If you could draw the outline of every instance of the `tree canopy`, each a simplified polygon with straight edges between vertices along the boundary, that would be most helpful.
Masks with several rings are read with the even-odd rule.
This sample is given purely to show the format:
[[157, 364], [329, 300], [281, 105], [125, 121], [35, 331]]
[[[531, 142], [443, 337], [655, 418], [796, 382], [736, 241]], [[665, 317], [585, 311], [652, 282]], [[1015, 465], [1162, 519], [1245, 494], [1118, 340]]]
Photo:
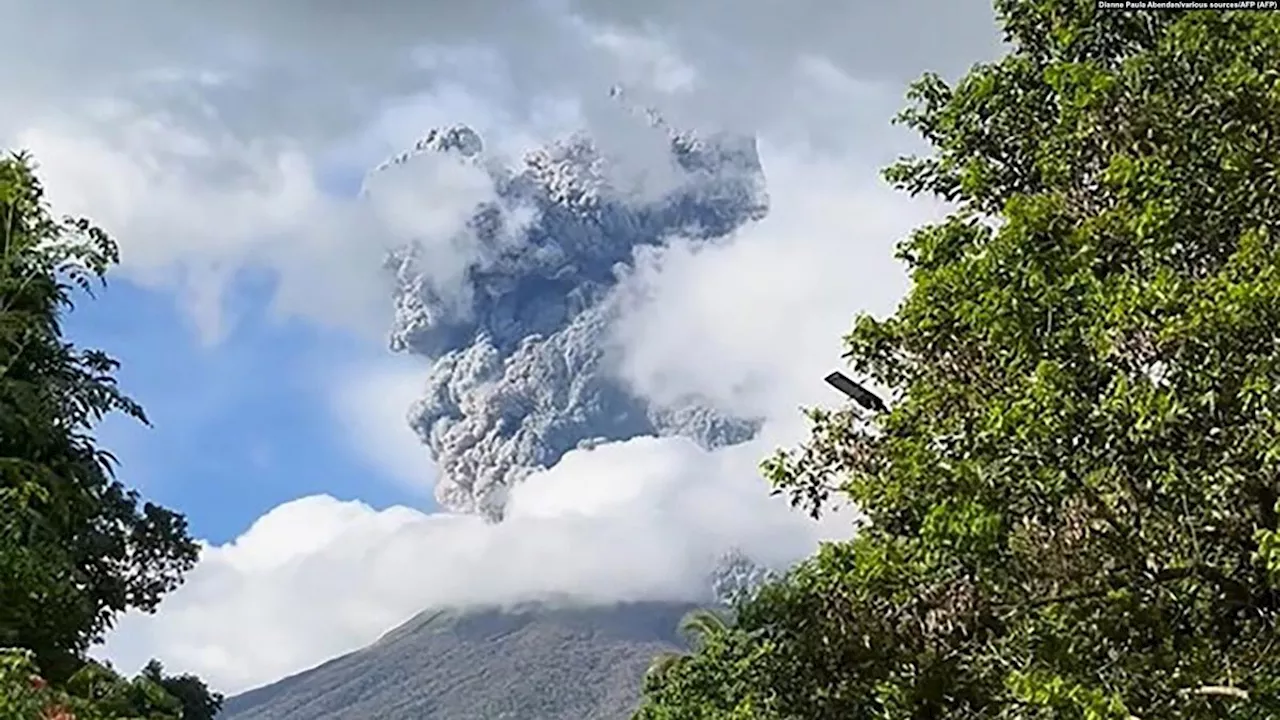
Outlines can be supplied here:
[[[95, 439], [93, 429], [106, 414], [123, 413], [146, 423], [142, 408], [119, 390], [114, 377], [117, 362], [100, 351], [79, 349], [62, 335], [62, 318], [71, 307], [76, 288], [88, 295], [118, 258], [116, 245], [107, 234], [84, 218], [54, 219], [28, 156], [20, 154], [0, 159], [0, 647], [22, 648], [31, 655], [4, 655], [10, 670], [39, 667], [53, 683], [89, 683], [86, 688], [118, 678], [113, 671], [85, 661], [84, 652], [100, 639], [118, 615], [129, 610], [154, 611], [162, 596], [176, 588], [199, 554], [182, 515], [143, 500], [114, 477], [115, 460]], [[169, 704], [199, 706], [176, 699], [184, 679], [169, 678], [171, 688], [159, 691]], [[148, 692], [165, 684], [163, 677], [136, 686]], [[204, 699], [221, 702], [215, 694]]]
[[1092, 0], [996, 0], [1009, 52], [997, 62], [977, 65], [954, 85], [928, 74], [913, 85], [900, 120], [932, 144], [932, 154], [904, 159], [887, 170], [886, 179], [905, 192], [932, 194], [954, 203], [949, 218], [917, 230], [897, 247], [912, 276], [912, 289], [891, 318], [858, 317], [846, 340], [850, 370], [887, 391], [888, 412], [811, 410], [812, 436], [803, 446], [766, 460], [763, 471], [794, 504], [818, 516], [834, 499], [853, 501], [868, 519], [852, 541], [834, 543], [736, 608], [736, 624], [648, 681], [640, 720], [759, 718], [1260, 718], [1280, 715], [1280, 538], [1277, 525], [1280, 449], [1280, 14], [1258, 12], [1099, 11]]

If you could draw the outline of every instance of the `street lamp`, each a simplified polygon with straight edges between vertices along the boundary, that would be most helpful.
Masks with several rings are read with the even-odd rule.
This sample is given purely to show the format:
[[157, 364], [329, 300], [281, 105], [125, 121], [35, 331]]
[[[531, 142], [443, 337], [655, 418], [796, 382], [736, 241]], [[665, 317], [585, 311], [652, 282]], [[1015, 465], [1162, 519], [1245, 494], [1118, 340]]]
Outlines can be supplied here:
[[873, 412], [887, 412], [888, 408], [880, 397], [871, 392], [839, 371], [835, 371], [825, 377], [825, 381], [866, 409]]

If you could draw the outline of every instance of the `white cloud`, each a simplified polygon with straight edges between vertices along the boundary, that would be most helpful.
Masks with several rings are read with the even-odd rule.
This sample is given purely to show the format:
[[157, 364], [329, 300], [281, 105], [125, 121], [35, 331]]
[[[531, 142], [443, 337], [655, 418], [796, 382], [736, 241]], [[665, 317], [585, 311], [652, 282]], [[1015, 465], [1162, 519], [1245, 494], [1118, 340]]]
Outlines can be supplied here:
[[343, 432], [355, 452], [363, 456], [369, 464], [402, 482], [405, 487], [417, 492], [427, 491], [433, 481], [434, 471], [429, 452], [408, 423], [408, 403], [422, 392], [426, 370], [417, 362], [410, 360], [402, 362], [386, 362], [350, 370], [329, 382], [335, 389], [332, 400], [334, 416], [339, 418]]
[[652, 33], [646, 35], [606, 29], [595, 33], [587, 32], [589, 42], [610, 51], [619, 61], [623, 74], [615, 81], [627, 86], [638, 85], [651, 88], [663, 94], [686, 93], [696, 90], [697, 73], [692, 67], [683, 61], [669, 45]]
[[[176, 285], [183, 291], [186, 307], [205, 336], [213, 340], [224, 333], [221, 313], [223, 288], [237, 270], [263, 263], [274, 250], [273, 243], [311, 221], [322, 208], [310, 160], [293, 147], [257, 148], [238, 144], [228, 138], [194, 134], [158, 116], [142, 116], [129, 107], [112, 104], [101, 108], [86, 120], [55, 119], [18, 133], [15, 144], [32, 151], [52, 201], [60, 212], [88, 216], [118, 236], [125, 247], [124, 268], [134, 278], [148, 284]], [[309, 234], [299, 239], [311, 246], [289, 248], [311, 264], [325, 257], [324, 236]], [[281, 279], [286, 287], [300, 278], [286, 276]]]
[[571, 453], [554, 468], [534, 476], [513, 491], [507, 520], [491, 525], [474, 516], [427, 515], [400, 506], [381, 511], [324, 496], [307, 497], [276, 507], [233, 543], [205, 549], [200, 564], [155, 616], [127, 615], [101, 651], [123, 668], [134, 669], [159, 651], [171, 669], [196, 672], [225, 692], [239, 691], [307, 667], [333, 655], [361, 647], [421, 609], [435, 606], [507, 603], [567, 596], [594, 603], [628, 599], [674, 600], [691, 598], [722, 551], [737, 545], [767, 562], [788, 563], [811, 552], [819, 540], [844, 536], [851, 526], [849, 516], [833, 516], [820, 525], [807, 520], [768, 495], [753, 466], [765, 446], [756, 444], [707, 453], [683, 439], [644, 438]]
[[207, 341], [216, 341], [225, 333], [224, 293], [240, 270], [267, 269], [277, 276], [276, 311], [357, 331], [382, 332], [390, 317], [387, 287], [381, 263], [388, 248], [411, 239], [424, 241], [437, 272], [457, 272], [467, 255], [454, 245], [476, 203], [496, 198], [491, 180], [483, 171], [448, 156], [435, 156], [381, 173], [369, 198], [335, 196], [320, 189], [315, 160], [297, 143], [282, 141], [241, 142], [228, 135], [200, 135], [161, 116], [148, 116], [128, 105], [110, 104], [84, 119], [56, 119], [17, 134], [16, 145], [32, 150], [53, 203], [62, 212], [87, 215], [118, 237], [122, 245], [122, 271], [130, 278], [148, 285], [178, 289], [192, 318]]
[[340, 3], [138, 0], [109, 6], [80, 0], [15, 0], [7, 5], [0, 41], [11, 71], [0, 74], [0, 91], [12, 100], [0, 125], [0, 142], [35, 149], [54, 201], [92, 215], [122, 239], [128, 270], [153, 282], [177, 283], [198, 323], [214, 338], [221, 329], [223, 289], [241, 269], [264, 268], [281, 275], [280, 310], [365, 328], [378, 310], [376, 244], [367, 240], [368, 228], [350, 224], [346, 207], [317, 187], [317, 174], [365, 167], [411, 142], [427, 125], [461, 120], [504, 130], [493, 136], [523, 147], [573, 125], [586, 124], [632, 158], [659, 158], [606, 97], [612, 83], [627, 82], [640, 103], [656, 102], [679, 124], [733, 126], [832, 147], [880, 144], [902, 80], [930, 67], [953, 72], [995, 47], [984, 3], [929, 0], [848, 6], [809, 0], [798, 5], [767, 2], [655, 3], [638, 14], [631, 4], [593, 0], [529, 3], [496, 0], [462, 3], [386, 1], [354, 9]]
[[837, 399], [820, 379], [840, 363], [841, 341], [856, 313], [891, 314], [908, 285], [903, 266], [893, 258], [894, 245], [914, 228], [943, 209], [936, 203], [914, 201], [880, 184], [871, 173], [851, 174], [846, 159], [823, 158], [765, 144], [760, 149], [771, 196], [771, 214], [759, 223], [745, 228], [729, 243], [696, 248], [680, 242], [648, 254], [621, 288], [627, 310], [616, 329], [621, 373], [645, 395], [669, 399], [700, 392], [735, 413], [793, 423], [801, 420], [797, 405]]

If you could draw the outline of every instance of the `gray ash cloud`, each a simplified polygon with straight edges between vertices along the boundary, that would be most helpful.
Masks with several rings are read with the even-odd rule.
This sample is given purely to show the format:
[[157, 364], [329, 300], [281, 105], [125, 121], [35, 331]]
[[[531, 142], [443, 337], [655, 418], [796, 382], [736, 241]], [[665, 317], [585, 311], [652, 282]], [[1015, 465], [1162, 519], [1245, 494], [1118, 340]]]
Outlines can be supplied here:
[[764, 585], [779, 578], [780, 571], [761, 564], [735, 547], [721, 556], [709, 580], [712, 600], [720, 604], [731, 606], [751, 597]]
[[640, 247], [658, 245], [675, 236], [713, 243], [767, 213], [767, 197], [754, 139], [728, 135], [698, 136], [673, 132], [654, 121], [650, 126], [669, 152], [660, 181], [640, 189], [589, 137], [575, 136], [527, 155], [515, 169], [485, 157], [480, 136], [464, 126], [431, 132], [410, 151], [383, 166], [412, 163], [418, 154], [445, 152], [483, 169], [492, 178], [496, 199], [476, 207], [464, 230], [470, 261], [444, 282], [420, 244], [408, 244], [390, 255], [388, 266], [396, 279], [396, 319], [391, 338], [392, 349], [429, 358], [432, 364], [422, 397], [413, 405], [409, 420], [438, 463], [437, 500], [448, 510], [501, 519], [508, 489], [536, 470], [554, 465], [565, 453], [583, 445], [647, 435], [684, 435], [709, 448], [747, 441], [760, 427], [756, 419], [726, 417], [697, 396], [659, 406], [631, 391], [612, 371], [607, 337], [619, 310], [612, 293]]

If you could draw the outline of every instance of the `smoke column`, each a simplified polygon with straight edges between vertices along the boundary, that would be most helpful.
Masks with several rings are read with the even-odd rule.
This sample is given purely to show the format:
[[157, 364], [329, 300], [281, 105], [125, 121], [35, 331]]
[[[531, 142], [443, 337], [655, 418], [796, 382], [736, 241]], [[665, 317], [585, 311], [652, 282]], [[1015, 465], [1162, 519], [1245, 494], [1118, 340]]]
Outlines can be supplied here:
[[644, 125], [666, 157], [646, 158], [644, 172], [581, 134], [529, 153], [514, 167], [486, 157], [482, 139], [469, 128], [458, 126], [429, 132], [412, 150], [383, 164], [371, 175], [365, 191], [376, 193], [378, 174], [441, 156], [483, 175], [492, 183], [493, 198], [479, 202], [447, 246], [465, 249], [463, 261], [436, 262], [428, 245], [415, 240], [390, 254], [388, 268], [395, 278], [396, 317], [391, 337], [391, 349], [427, 357], [432, 363], [423, 394], [410, 411], [410, 423], [438, 463], [437, 501], [446, 509], [501, 520], [508, 489], [536, 470], [554, 465], [566, 452], [589, 444], [648, 435], [684, 435], [709, 448], [747, 441], [760, 427], [757, 419], [726, 417], [697, 396], [660, 406], [633, 393], [612, 371], [608, 328], [618, 312], [611, 293], [632, 263], [635, 250], [677, 237], [713, 243], [767, 214], [768, 201], [754, 139], [722, 134], [702, 137], [672, 131], [651, 114]]

